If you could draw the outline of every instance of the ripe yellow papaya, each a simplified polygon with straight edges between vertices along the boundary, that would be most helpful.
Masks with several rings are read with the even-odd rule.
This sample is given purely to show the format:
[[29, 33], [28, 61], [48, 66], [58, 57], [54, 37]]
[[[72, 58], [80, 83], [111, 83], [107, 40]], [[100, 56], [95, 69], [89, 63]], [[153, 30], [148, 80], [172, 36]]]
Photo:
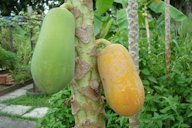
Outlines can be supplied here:
[[142, 107], [144, 103], [144, 88], [141, 80], [137, 72], [136, 68], [132, 59], [128, 52], [128, 50], [123, 46], [119, 44], [112, 44], [108, 41], [103, 39], [99, 39], [96, 43], [103, 43], [107, 46], [106, 47], [98, 53], [97, 60], [98, 69], [99, 73], [103, 86], [106, 99], [109, 105], [114, 111], [120, 115], [127, 116], [131, 116], [139, 112]]
[[49, 11], [45, 17], [43, 21], [38, 40], [36, 45], [34, 51], [32, 58], [31, 67], [32, 76], [36, 85], [38, 86], [41, 91], [47, 94], [49, 94], [57, 92], [67, 86], [72, 79], [74, 75], [75, 61], [75, 46], [74, 42], [75, 30], [75, 19], [71, 12], [64, 8], [58, 7], [59, 8], [54, 8]]

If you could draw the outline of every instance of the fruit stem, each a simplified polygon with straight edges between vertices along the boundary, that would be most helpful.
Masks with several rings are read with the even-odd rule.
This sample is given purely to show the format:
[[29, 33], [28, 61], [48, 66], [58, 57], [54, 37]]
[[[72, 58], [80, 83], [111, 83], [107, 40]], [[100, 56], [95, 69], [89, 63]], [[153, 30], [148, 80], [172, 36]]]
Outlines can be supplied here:
[[111, 45], [111, 42], [105, 39], [97, 39], [95, 42], [98, 47], [100, 44], [104, 44], [106, 48], [108, 45]]
[[73, 7], [73, 5], [69, 3], [64, 3], [59, 7], [64, 8], [68, 9], [66, 10], [71, 10]]

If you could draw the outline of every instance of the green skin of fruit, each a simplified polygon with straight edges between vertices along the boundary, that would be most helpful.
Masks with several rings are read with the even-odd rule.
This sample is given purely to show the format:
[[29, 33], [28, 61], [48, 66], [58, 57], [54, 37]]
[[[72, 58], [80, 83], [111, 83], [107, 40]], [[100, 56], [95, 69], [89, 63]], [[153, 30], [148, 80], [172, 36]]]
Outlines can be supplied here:
[[50, 10], [43, 20], [43, 22], [38, 40], [32, 57], [31, 70], [34, 81], [41, 91], [47, 94], [49, 94], [57, 92], [61, 90], [69, 84], [72, 79], [74, 74], [75, 62], [75, 46], [74, 42], [75, 28], [75, 20], [73, 16], [67, 9], [63, 8], [55, 8], [51, 10]]

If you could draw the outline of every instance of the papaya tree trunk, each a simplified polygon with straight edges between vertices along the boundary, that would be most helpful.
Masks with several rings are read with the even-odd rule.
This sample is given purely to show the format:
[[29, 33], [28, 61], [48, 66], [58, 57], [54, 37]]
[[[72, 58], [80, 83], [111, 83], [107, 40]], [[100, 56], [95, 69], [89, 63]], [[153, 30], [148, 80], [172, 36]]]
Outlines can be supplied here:
[[[129, 52], [134, 62], [138, 72], [139, 74], [139, 55], [138, 40], [139, 36], [138, 31], [139, 33], [138, 26], [138, 12], [137, 14], [138, 8], [138, 4], [136, 0], [128, 0], [128, 31], [129, 43], [128, 41], [129, 45]], [[129, 117], [129, 127], [132, 128], [139, 128], [139, 114], [138, 114], [133, 115], [135, 116]]]
[[171, 53], [170, 40], [171, 36], [170, 35], [170, 10], [169, 8], [170, 4], [170, 0], [165, 0], [165, 53], [166, 67], [166, 71], [167, 79], [170, 79], [170, 75], [171, 67], [170, 68], [171, 62]]
[[96, 59], [95, 44], [93, 21], [93, 1], [91, 0], [68, 0], [67, 3], [71, 3], [72, 7], [71, 11], [75, 17], [76, 21], [76, 28], [75, 32], [76, 40], [76, 63], [75, 76], [74, 81], [73, 81], [71, 86], [72, 96], [71, 104], [72, 108], [72, 114], [74, 115], [75, 121], [75, 128], [105, 128], [104, 118], [104, 114], [103, 101], [101, 97], [101, 91], [100, 89], [98, 73], [96, 69]]

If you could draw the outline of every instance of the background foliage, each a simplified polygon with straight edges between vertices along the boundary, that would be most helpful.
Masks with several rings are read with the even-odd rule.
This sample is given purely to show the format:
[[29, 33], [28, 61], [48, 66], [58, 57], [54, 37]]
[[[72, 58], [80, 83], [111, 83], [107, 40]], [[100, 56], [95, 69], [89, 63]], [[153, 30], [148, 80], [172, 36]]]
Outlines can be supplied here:
[[[140, 128], [190, 128], [192, 125], [192, 93], [191, 95], [192, 87], [192, 69], [191, 65], [192, 61], [192, 42], [191, 31], [187, 28], [191, 25], [191, 21], [188, 17], [178, 10], [172, 7], [171, 22], [171, 32], [172, 40], [171, 38], [172, 58], [172, 71], [170, 80], [166, 80], [165, 69], [165, 65], [164, 24], [163, 2], [159, 7], [153, 3], [148, 5], [148, 11], [151, 12], [149, 19], [151, 51], [149, 54], [145, 27], [144, 17], [142, 14], [142, 9], [144, 6], [140, 4], [139, 11], [140, 41], [139, 39], [140, 55], [140, 75], [142, 79], [145, 89], [145, 104], [140, 114]], [[106, 6], [102, 6], [102, 10], [98, 11], [96, 6], [95, 17], [95, 34], [96, 38], [105, 38], [111, 41], [111, 42], [123, 44], [126, 47], [128, 47], [127, 19], [126, 14], [127, 13], [126, 8], [124, 8], [125, 1], [117, 1], [112, 7]], [[128, 128], [128, 118], [126, 117], [119, 116], [111, 110], [106, 102], [105, 107], [106, 115], [105, 120], [107, 128]], [[66, 111], [71, 108], [66, 106], [63, 110], [63, 115], [58, 111], [54, 115], [49, 114], [46, 118], [47, 122], [41, 121], [42, 125], [46, 128], [50, 128], [48, 120], [57, 119], [55, 118], [61, 119], [58, 116], [70, 118], [69, 120], [74, 119], [70, 112]], [[54, 95], [58, 97], [54, 97], [51, 101], [58, 101], [62, 98], [67, 99], [70, 95], [66, 95], [63, 91], [63, 97], [59, 98], [61, 96], [61, 92]], [[57, 121], [60, 127], [70, 127], [74, 124], [67, 124], [62, 120]], [[52, 122], [52, 127], [58, 127]], [[51, 109], [49, 113], [54, 112], [54, 109]], [[105, 13], [101, 12], [104, 10], [109, 10]], [[155, 8], [159, 9], [158, 13]], [[61, 100], [61, 101], [63, 105], [63, 100]]]
[[30, 64], [32, 53], [32, 44], [36, 42], [40, 28], [41, 21], [37, 20], [37, 17], [39, 20], [39, 15], [34, 15], [30, 18], [32, 19], [28, 19], [24, 16], [21, 15], [13, 17], [8, 17], [11, 19], [6, 19], [6, 17], [0, 17], [0, 50], [1, 54], [0, 57], [1, 65], [0, 63], [0, 68], [5, 69], [10, 71], [16, 83], [20, 83], [31, 78], [30, 68]]
[[[188, 128], [192, 127], [192, 65], [192, 32], [190, 28], [192, 27], [192, 22], [189, 14], [189, 10], [182, 8], [187, 6], [187, 3], [191, 4], [191, 1], [181, 0], [171, 0], [172, 5], [177, 7], [178, 9], [171, 7], [171, 48], [172, 52], [171, 75], [170, 81], [166, 79], [165, 70], [165, 59], [164, 30], [165, 32], [164, 23], [164, 18], [163, 3], [157, 5], [151, 1], [143, 2], [140, 0], [139, 7], [139, 26], [140, 30], [139, 33], [140, 37], [139, 41], [140, 55], [140, 75], [145, 88], [145, 104], [140, 114], [140, 128]], [[94, 21], [95, 29], [94, 29], [96, 38], [105, 38], [114, 43], [119, 43], [128, 48], [127, 17], [126, 0], [111, 0], [103, 1], [107, 4], [102, 4], [103, 0], [97, 0], [95, 11]], [[49, 102], [51, 107], [46, 117], [39, 122], [43, 128], [68, 128], [74, 126], [74, 121], [69, 103], [70, 97], [70, 89], [65, 89], [53, 95]], [[27, 54], [25, 51], [28, 46], [29, 48], [30, 40], [26, 37], [29, 37], [29, 27], [23, 27], [16, 25], [13, 34], [16, 43], [14, 43], [14, 48], [17, 52], [12, 53], [5, 43], [1, 42], [1, 46], [11, 54], [7, 53], [8, 58], [15, 58], [15, 54], [21, 57], [19, 60], [26, 66], [26, 65], [30, 64], [30, 59], [28, 58], [31, 54], [31, 50], [27, 50]], [[113, 112], [106, 102], [105, 107], [106, 114], [105, 118], [106, 128], [128, 128], [128, 118], [120, 116]], [[143, 12], [147, 9], [149, 24], [150, 34], [151, 52], [149, 52], [145, 27], [145, 22]], [[4, 38], [2, 36], [7, 33], [8, 29], [2, 28], [0, 36], [2, 42]], [[34, 31], [38, 36], [39, 27], [35, 26], [37, 27]], [[13, 60], [9, 63], [16, 63], [14, 59], [9, 60]], [[28, 59], [22, 59], [21, 55]], [[182, 12], [186, 14], [185, 16]]]

